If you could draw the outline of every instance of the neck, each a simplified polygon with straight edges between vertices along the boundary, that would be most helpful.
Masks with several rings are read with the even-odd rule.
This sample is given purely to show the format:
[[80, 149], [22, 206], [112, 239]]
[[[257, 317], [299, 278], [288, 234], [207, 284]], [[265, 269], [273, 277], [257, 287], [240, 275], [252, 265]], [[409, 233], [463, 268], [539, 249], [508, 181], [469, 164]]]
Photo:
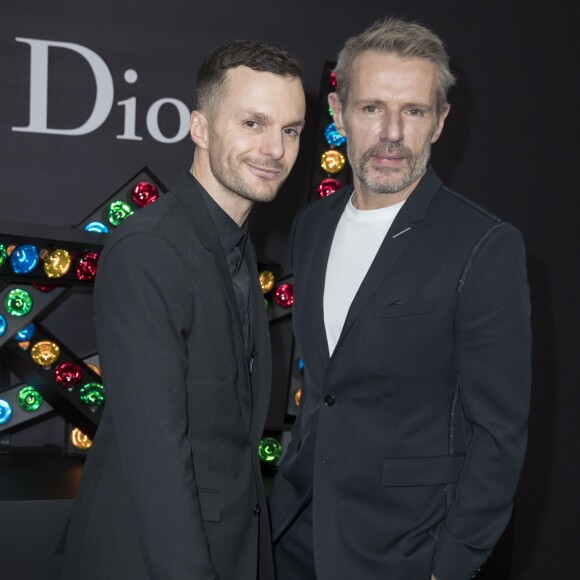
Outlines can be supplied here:
[[211, 170], [207, 156], [199, 155], [197, 151], [190, 169], [191, 173], [214, 200], [232, 219], [240, 228], [245, 221], [254, 203], [238, 195], [234, 192], [226, 188], [216, 179]]
[[406, 200], [414, 190], [424, 174], [424, 171], [420, 178], [399, 191], [391, 193], [378, 193], [368, 190], [355, 176], [354, 181], [354, 193], [352, 198], [352, 202], [355, 208], [362, 211], [367, 210], [379, 209], [397, 204]]

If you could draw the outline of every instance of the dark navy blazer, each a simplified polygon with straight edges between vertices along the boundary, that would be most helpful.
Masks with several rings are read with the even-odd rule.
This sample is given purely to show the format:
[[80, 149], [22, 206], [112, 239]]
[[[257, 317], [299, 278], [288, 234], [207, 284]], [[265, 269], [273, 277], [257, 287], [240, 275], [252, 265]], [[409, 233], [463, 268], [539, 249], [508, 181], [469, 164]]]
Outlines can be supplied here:
[[296, 340], [301, 349], [305, 366], [304, 386], [292, 443], [273, 485], [270, 499], [274, 537], [278, 539], [304, 505], [313, 497], [314, 554], [318, 580], [429, 580], [432, 572], [440, 580], [468, 580], [487, 557], [508, 522], [525, 451], [531, 368], [530, 309], [523, 242], [517, 230], [445, 187], [430, 167], [398, 214], [351, 305], [335, 351], [330, 358], [323, 320], [323, 295], [327, 261], [335, 229], [353, 189], [348, 187], [306, 207], [295, 221], [293, 252], [295, 299], [293, 315]]

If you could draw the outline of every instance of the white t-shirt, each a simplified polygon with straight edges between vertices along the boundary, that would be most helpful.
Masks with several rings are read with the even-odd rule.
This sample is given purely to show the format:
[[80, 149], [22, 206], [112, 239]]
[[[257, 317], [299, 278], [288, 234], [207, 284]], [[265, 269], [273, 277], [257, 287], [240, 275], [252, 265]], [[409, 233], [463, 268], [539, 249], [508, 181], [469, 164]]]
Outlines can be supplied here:
[[358, 210], [352, 205], [352, 196], [346, 205], [335, 232], [328, 260], [323, 301], [324, 319], [330, 355], [332, 355], [341, 333], [349, 308], [385, 237], [404, 201], [394, 205], [374, 210]]

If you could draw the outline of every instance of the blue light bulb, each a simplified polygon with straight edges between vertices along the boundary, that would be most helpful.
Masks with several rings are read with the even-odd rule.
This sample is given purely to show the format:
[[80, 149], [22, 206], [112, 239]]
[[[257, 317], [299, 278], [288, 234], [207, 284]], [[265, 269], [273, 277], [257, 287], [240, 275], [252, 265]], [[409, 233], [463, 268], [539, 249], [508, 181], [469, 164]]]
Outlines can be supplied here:
[[329, 145], [338, 147], [342, 145], [346, 142], [346, 138], [338, 132], [334, 123], [330, 123], [326, 128], [324, 132], [325, 137]]
[[108, 233], [109, 231], [108, 227], [104, 224], [102, 222], [94, 221], [89, 223], [84, 226], [84, 230], [91, 232], [104, 233]]
[[19, 274], [28, 274], [35, 268], [39, 260], [39, 253], [35, 246], [27, 244], [19, 246], [13, 250], [10, 257], [11, 267], [14, 273]]
[[4, 399], [0, 399], [0, 425], [7, 423], [10, 419], [12, 415], [12, 408], [10, 404], [6, 401]]
[[30, 323], [19, 331], [14, 337], [14, 341], [21, 342], [29, 340], [34, 335], [35, 331], [35, 327], [34, 323]]
[[5, 332], [7, 328], [7, 324], [5, 319], [0, 313], [0, 336], [2, 336]]

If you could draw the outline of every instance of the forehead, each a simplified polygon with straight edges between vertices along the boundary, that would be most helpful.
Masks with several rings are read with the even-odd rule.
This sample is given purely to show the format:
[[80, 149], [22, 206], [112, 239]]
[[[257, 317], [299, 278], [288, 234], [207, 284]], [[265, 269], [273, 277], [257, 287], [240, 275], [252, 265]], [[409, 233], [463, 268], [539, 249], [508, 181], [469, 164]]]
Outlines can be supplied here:
[[244, 66], [239, 66], [228, 71], [224, 85], [224, 90], [216, 107], [223, 113], [229, 113], [250, 108], [269, 116], [280, 116], [289, 117], [294, 121], [303, 117], [305, 110], [305, 98], [301, 80], [295, 77], [287, 77], [267, 72], [259, 72]]
[[387, 97], [397, 97], [412, 100], [421, 100], [434, 103], [437, 78], [437, 70], [434, 64], [426, 59], [413, 57], [409, 58], [402, 58], [392, 54], [373, 51], [366, 51], [356, 58], [351, 69], [349, 100], [372, 99], [381, 100]]

